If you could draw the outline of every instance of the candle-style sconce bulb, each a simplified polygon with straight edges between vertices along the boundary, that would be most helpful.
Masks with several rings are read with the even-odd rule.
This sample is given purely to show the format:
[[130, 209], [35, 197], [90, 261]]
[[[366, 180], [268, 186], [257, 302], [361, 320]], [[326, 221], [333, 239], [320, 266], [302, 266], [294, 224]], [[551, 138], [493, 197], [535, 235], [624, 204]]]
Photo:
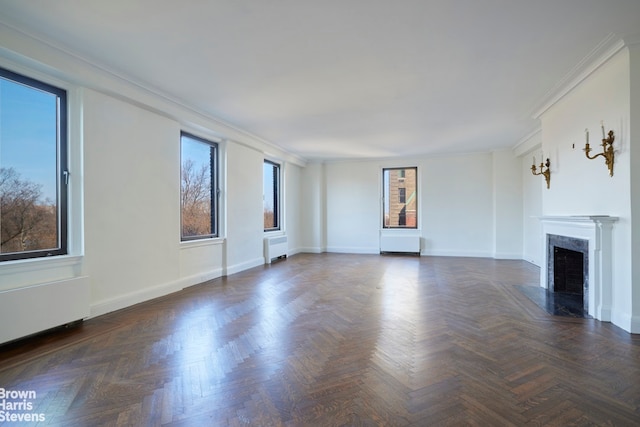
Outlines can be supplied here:
[[534, 162], [531, 167], [532, 174], [535, 175], [540, 175], [544, 176], [546, 182], [547, 188], [548, 190], [550, 187], [550, 174], [551, 176], [550, 167], [550, 162], [549, 158], [547, 158], [545, 163], [541, 162], [539, 166], [540, 171], [538, 173], [535, 163], [535, 156], [534, 158]]
[[603, 149], [603, 152], [591, 156], [590, 153], [592, 150], [589, 144], [589, 136], [588, 129], [585, 129], [586, 135], [586, 142], [584, 150], [585, 154], [588, 159], [594, 159], [602, 155], [605, 159], [605, 163], [609, 171], [610, 176], [613, 177], [614, 155], [613, 143], [615, 139], [613, 130], [608, 131], [608, 138], [605, 134], [605, 130], [603, 122], [601, 120], [601, 124], [602, 132], [603, 136], [601, 145]]

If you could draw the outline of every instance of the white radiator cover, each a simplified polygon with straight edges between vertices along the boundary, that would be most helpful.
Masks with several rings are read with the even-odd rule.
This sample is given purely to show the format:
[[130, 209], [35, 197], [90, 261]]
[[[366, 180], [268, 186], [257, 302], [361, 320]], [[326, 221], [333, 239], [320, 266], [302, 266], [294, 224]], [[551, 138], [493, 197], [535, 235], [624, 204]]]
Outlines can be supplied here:
[[380, 252], [401, 253], [420, 253], [420, 235], [410, 235], [406, 236], [400, 235], [380, 235]]
[[55, 327], [86, 318], [90, 315], [90, 290], [88, 277], [77, 278], [10, 290], [0, 292], [0, 313], [2, 317], [0, 324], [0, 344]]
[[286, 257], [288, 249], [288, 241], [286, 235], [279, 236], [267, 237], [264, 240], [264, 253], [265, 263], [271, 263], [275, 259], [281, 257]]

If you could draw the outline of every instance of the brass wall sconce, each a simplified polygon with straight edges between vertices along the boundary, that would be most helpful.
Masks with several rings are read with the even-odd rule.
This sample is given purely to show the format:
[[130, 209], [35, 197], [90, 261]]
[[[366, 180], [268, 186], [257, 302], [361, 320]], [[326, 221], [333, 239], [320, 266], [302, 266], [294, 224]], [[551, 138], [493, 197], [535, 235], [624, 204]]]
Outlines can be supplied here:
[[535, 158], [534, 156], [532, 167], [531, 165], [531, 170], [533, 175], [540, 175], [544, 176], [547, 185], [547, 189], [551, 188], [550, 187], [550, 174], [551, 176], [550, 167], [550, 162], [549, 158], [547, 158], [545, 163], [541, 162], [539, 166], [540, 170], [538, 173], [537, 168], [535, 164]]
[[608, 131], [608, 137], [605, 137], [605, 129], [602, 121], [601, 123], [602, 133], [602, 141], [601, 145], [603, 148], [603, 152], [592, 156], [589, 154], [591, 150], [589, 143], [589, 133], [588, 129], [585, 129], [586, 137], [586, 144], [584, 149], [586, 157], [589, 159], [594, 159], [602, 155], [605, 159], [606, 166], [608, 167], [610, 176], [613, 177], [614, 158], [614, 154], [613, 143], [615, 138], [613, 130]]

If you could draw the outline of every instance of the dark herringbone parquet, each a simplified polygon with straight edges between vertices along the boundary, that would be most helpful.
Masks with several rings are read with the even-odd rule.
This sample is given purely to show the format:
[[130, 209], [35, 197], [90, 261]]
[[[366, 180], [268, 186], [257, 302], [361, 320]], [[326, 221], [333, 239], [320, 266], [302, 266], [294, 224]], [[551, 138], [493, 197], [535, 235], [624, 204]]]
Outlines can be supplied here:
[[631, 426], [640, 424], [640, 338], [598, 320], [552, 317], [522, 295], [514, 285], [537, 285], [539, 270], [526, 262], [483, 259], [329, 254], [305, 255], [212, 281], [69, 328], [0, 347], [0, 386], [8, 390], [36, 390], [32, 412], [45, 414], [46, 420], [37, 425], [86, 426], [415, 426], [446, 425], [494, 426], [591, 425]]

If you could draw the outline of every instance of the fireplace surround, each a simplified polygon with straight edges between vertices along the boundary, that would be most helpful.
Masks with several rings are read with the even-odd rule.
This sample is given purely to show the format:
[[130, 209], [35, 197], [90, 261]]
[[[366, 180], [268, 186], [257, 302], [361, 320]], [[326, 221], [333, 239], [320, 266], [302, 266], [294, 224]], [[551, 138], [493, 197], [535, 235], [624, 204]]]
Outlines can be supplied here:
[[612, 234], [613, 224], [617, 221], [618, 217], [602, 216], [541, 216], [544, 255], [542, 259], [545, 264], [541, 270], [540, 286], [554, 292], [554, 248], [558, 247], [583, 254], [583, 278], [584, 306], [590, 316], [602, 321], [611, 321], [612, 287]]

